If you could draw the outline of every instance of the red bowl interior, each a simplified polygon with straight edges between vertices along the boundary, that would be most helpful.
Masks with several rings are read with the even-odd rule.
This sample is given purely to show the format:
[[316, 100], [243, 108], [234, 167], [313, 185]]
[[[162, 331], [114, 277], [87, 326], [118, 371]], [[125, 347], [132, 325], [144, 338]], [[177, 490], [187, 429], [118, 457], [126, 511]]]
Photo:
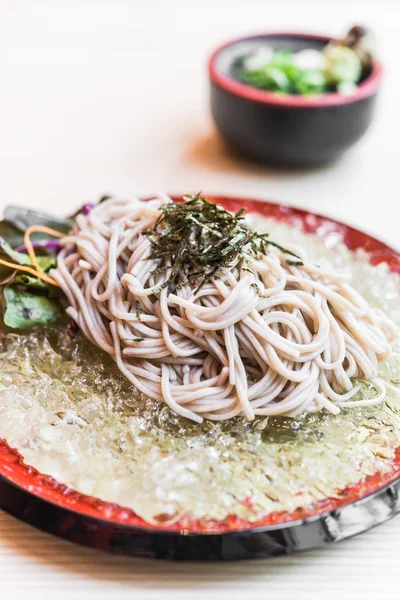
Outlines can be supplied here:
[[[187, 517], [171, 525], [161, 523], [154, 525], [146, 522], [129, 509], [78, 493], [48, 476], [25, 464], [17, 451], [9, 447], [3, 439], [0, 443], [0, 475], [27, 492], [67, 510], [111, 523], [157, 531], [180, 531], [196, 533], [224, 533], [288, 523], [329, 512], [345, 505], [361, 499], [393, 482], [400, 477], [400, 448], [398, 448], [391, 469], [384, 473], [377, 473], [354, 485], [342, 490], [340, 499], [326, 499], [320, 502], [311, 511], [299, 510], [292, 512], [277, 512], [269, 514], [257, 522], [250, 523], [232, 515], [221, 521], [198, 520]], [[323, 233], [337, 232], [341, 234], [347, 247], [352, 250], [361, 248], [369, 252], [371, 265], [387, 262], [392, 272], [400, 273], [400, 255], [380, 241], [364, 233], [336, 221], [301, 210], [267, 202], [238, 198], [214, 196], [208, 199], [222, 205], [228, 210], [235, 212], [244, 206], [248, 211], [289, 223], [301, 224], [304, 231], [310, 233]]]

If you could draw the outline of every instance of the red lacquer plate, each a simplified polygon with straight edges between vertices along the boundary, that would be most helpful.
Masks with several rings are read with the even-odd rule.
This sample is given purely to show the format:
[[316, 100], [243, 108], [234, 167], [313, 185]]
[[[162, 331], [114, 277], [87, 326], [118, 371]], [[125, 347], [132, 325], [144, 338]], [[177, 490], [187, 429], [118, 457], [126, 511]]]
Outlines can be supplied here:
[[[0, 507], [19, 518], [41, 529], [73, 541], [105, 550], [137, 556], [183, 560], [229, 560], [262, 558], [319, 547], [352, 536], [380, 523], [400, 512], [400, 447], [396, 451], [391, 470], [368, 477], [361, 482], [341, 491], [340, 498], [322, 500], [310, 511], [280, 512], [272, 513], [256, 523], [250, 523], [232, 515], [223, 521], [201, 521], [188, 517], [171, 525], [153, 525], [146, 522], [129, 509], [81, 494], [26, 465], [18, 453], [3, 440], [0, 444]], [[321, 235], [336, 232], [341, 234], [347, 247], [352, 250], [362, 248], [368, 252], [372, 264], [387, 263], [392, 271], [400, 274], [400, 255], [380, 241], [351, 227], [315, 214], [282, 205], [241, 198], [209, 196], [210, 200], [222, 205], [228, 210], [235, 212], [243, 207], [248, 211], [301, 227], [306, 232]]]

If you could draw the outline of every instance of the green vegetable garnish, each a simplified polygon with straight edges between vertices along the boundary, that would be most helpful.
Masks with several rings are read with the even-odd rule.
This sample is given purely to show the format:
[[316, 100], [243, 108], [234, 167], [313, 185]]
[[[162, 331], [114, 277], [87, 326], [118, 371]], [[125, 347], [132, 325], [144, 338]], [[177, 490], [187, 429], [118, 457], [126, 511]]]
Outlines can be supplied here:
[[[67, 233], [71, 230], [73, 223], [71, 220], [58, 218], [44, 212], [18, 206], [9, 205], [5, 208], [4, 215], [4, 221], [23, 233], [29, 227], [35, 225], [43, 225], [61, 232], [62, 233]], [[37, 239], [50, 239], [50, 236], [44, 233], [36, 233]], [[22, 238], [21, 245], [23, 242], [23, 236]]]
[[[15, 251], [11, 246], [4, 238], [0, 237], [0, 258], [7, 262], [19, 265], [29, 265], [30, 261], [29, 257], [25, 254]], [[0, 263], [0, 284], [7, 282], [13, 273], [13, 269]]]
[[336, 86], [345, 83], [351, 83], [353, 84], [358, 82], [362, 73], [362, 67], [361, 62], [356, 53], [350, 48], [334, 44], [329, 44], [324, 51], [324, 54], [326, 62], [325, 71], [325, 75], [329, 84]]
[[[367, 33], [359, 28], [353, 28], [343, 40], [330, 43], [320, 51], [311, 49], [304, 50], [296, 53], [290, 50], [280, 50], [273, 52], [272, 48], [262, 46], [254, 52], [246, 56], [241, 55], [233, 64], [234, 75], [241, 81], [253, 87], [263, 90], [288, 94], [306, 95], [321, 94], [328, 92], [351, 93], [362, 77], [363, 69], [369, 69], [372, 63], [372, 56], [367, 54], [362, 44]], [[357, 36], [353, 33], [357, 29]]]
[[62, 314], [60, 305], [57, 300], [24, 291], [12, 286], [6, 286], [3, 291], [3, 308], [4, 314], [3, 318], [5, 325], [11, 328], [22, 329], [26, 329], [36, 325], [46, 326], [55, 324], [60, 319]]
[[[32, 274], [0, 264], [0, 283], [1, 300], [4, 324], [11, 328], [24, 329], [37, 325], [41, 326], [53, 324], [62, 317], [63, 311], [59, 301], [60, 290]], [[67, 233], [72, 227], [73, 223], [67, 219], [60, 219], [44, 213], [22, 207], [8, 206], [4, 212], [4, 220], [0, 222], [0, 259], [14, 265], [32, 266], [31, 260], [26, 252], [14, 250], [24, 244], [24, 234], [27, 228], [33, 225], [44, 225]], [[36, 256], [37, 262], [46, 274], [57, 265], [56, 256], [47, 253], [46, 247], [42, 246], [39, 251], [45, 254]], [[53, 238], [45, 233], [40, 232], [32, 234], [36, 239], [47, 240]]]
[[309, 70], [307, 71], [301, 71], [296, 80], [296, 87], [297, 93], [304, 95], [321, 94], [325, 92], [327, 88], [327, 83], [325, 75], [321, 71], [315, 70]]

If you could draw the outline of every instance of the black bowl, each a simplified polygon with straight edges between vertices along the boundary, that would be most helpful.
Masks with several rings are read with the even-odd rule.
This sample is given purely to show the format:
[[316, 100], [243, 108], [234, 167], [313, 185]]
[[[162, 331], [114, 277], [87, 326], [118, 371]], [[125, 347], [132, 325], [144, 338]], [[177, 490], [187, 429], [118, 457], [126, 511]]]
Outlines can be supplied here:
[[321, 49], [332, 39], [324, 36], [292, 33], [270, 33], [236, 39], [218, 48], [209, 59], [209, 73], [211, 88], [211, 109], [217, 128], [225, 139], [241, 151], [265, 163], [308, 166], [326, 163], [337, 158], [360, 139], [367, 130], [373, 118], [377, 94], [382, 76], [382, 67], [376, 60], [370, 72], [364, 73], [361, 81], [354, 92], [349, 95], [334, 93], [310, 96], [288, 95], [260, 90], [242, 83], [235, 78], [235, 58], [266, 42], [276, 50], [284, 49], [301, 50], [306, 48]]

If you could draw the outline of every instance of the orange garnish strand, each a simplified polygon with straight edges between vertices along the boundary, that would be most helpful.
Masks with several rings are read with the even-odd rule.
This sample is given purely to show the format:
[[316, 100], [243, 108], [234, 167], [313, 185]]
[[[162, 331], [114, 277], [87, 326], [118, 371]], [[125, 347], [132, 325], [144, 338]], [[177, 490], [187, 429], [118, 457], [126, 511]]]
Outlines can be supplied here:
[[0, 259], [0, 264], [13, 269], [23, 271], [33, 275], [52, 285], [59, 287], [58, 281], [48, 276], [40, 266], [37, 261], [36, 255], [30, 238], [31, 233], [38, 232], [42, 232], [60, 238], [65, 237], [66, 234], [57, 231], [46, 226], [34, 225], [27, 229], [24, 235], [24, 243], [33, 266], [29, 266], [16, 264]]
[[19, 270], [24, 271], [33, 275], [41, 279], [46, 282], [59, 287], [57, 281], [50, 277], [45, 274], [42, 269], [38, 271], [28, 266], [11, 263], [0, 258], [0, 264], [11, 268], [15, 270]]
[[[28, 228], [25, 232], [24, 237], [24, 243], [33, 266], [35, 267], [37, 271], [44, 275], [45, 275], [43, 270], [37, 262], [35, 253], [30, 237], [31, 233], [37, 232], [41, 232], [46, 233], [55, 237], [62, 238], [66, 235], [46, 226], [37, 225], [33, 225]], [[59, 285], [54, 283], [53, 285]]]

